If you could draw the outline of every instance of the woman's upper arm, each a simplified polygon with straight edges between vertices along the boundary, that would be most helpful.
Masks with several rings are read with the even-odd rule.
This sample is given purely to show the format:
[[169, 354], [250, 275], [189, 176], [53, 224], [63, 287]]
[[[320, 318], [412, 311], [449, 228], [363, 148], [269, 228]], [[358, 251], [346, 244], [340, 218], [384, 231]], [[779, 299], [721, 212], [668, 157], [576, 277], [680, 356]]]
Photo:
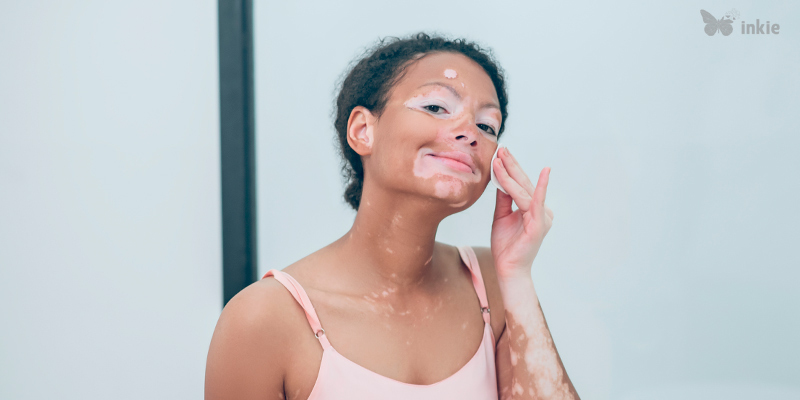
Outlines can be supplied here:
[[289, 308], [284, 306], [287, 297], [291, 298], [280, 283], [271, 278], [251, 284], [230, 300], [223, 310], [216, 326], [211, 342], [207, 359], [205, 382], [205, 400], [235, 399], [241, 400], [252, 399], [284, 399], [284, 379], [286, 368], [286, 346], [290, 333], [284, 323], [286, 319], [284, 315]]

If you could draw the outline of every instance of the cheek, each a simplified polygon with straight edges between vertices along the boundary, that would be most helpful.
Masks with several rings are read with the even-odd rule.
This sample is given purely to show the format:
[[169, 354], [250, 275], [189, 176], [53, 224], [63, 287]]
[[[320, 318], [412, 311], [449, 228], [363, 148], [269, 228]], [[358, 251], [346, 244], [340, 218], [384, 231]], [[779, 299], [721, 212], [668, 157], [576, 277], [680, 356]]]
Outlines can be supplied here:
[[484, 132], [483, 135], [488, 141], [494, 144], [497, 144], [498, 142], [497, 137], [498, 136], [487, 133]]
[[488, 134], [484, 134], [484, 137], [486, 137], [485, 145], [479, 154], [479, 158], [481, 162], [487, 162], [493, 158], [494, 154], [497, 149], [498, 145], [496, 137]]
[[445, 126], [440, 126], [436, 128], [436, 135], [437, 141], [446, 141], [446, 140], [450, 135], [450, 130]]
[[411, 147], [419, 147], [419, 142], [425, 140], [425, 137], [431, 135], [431, 129], [436, 129], [431, 127], [430, 121], [420, 118], [412, 113], [405, 115], [401, 115], [391, 120], [386, 119], [384, 125], [386, 130], [381, 130], [379, 139], [382, 148], [385, 148], [388, 153], [397, 153], [399, 149]]
[[491, 176], [491, 162], [497, 147], [497, 143], [486, 139], [479, 144], [482, 145], [482, 149], [478, 152], [477, 157], [478, 158], [477, 162], [481, 167], [480, 169], [486, 172], [481, 173], [481, 177], [486, 176]]
[[398, 121], [397, 120], [398, 126], [402, 126], [402, 130], [404, 131], [404, 136], [403, 141], [413, 137], [425, 137], [429, 138], [433, 136], [437, 135], [442, 125], [442, 120], [437, 119], [416, 110], [409, 110], [405, 117]]

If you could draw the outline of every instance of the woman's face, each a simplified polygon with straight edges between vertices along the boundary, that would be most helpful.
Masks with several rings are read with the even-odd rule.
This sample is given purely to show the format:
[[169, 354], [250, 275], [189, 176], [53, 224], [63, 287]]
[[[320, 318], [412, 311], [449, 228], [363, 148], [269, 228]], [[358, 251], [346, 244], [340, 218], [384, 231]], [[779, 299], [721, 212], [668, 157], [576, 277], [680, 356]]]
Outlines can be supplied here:
[[409, 66], [404, 76], [393, 88], [383, 113], [374, 123], [372, 134], [374, 138], [370, 156], [364, 158], [364, 165], [368, 179], [382, 186], [408, 193], [418, 194], [458, 209], [467, 208], [481, 196], [490, 179], [490, 162], [497, 146], [497, 133], [502, 122], [496, 90], [491, 80], [482, 67], [464, 55], [452, 53], [431, 53]]

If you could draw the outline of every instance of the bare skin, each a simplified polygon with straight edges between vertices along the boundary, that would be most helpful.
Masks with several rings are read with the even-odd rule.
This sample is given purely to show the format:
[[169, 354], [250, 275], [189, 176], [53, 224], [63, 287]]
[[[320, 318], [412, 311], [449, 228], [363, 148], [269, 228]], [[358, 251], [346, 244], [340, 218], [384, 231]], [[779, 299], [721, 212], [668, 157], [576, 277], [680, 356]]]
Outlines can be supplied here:
[[[451, 376], [470, 360], [480, 345], [484, 324], [469, 272], [454, 247], [434, 241], [439, 223], [446, 217], [467, 208], [479, 199], [490, 179], [490, 162], [497, 146], [495, 132], [499, 129], [501, 117], [493, 84], [481, 67], [465, 56], [449, 53], [432, 53], [411, 64], [393, 89], [380, 119], [363, 107], [355, 107], [348, 122], [348, 141], [364, 163], [365, 181], [361, 204], [351, 230], [341, 238], [284, 269], [306, 289], [331, 345], [343, 356], [372, 371], [401, 382], [428, 385]], [[544, 169], [535, 190], [513, 157], [501, 150], [495, 166], [499, 180], [511, 195], [498, 194], [491, 248], [475, 248], [487, 290], [496, 345], [499, 398], [578, 398], [550, 338], [530, 277], [531, 264], [552, 221], [552, 212], [543, 204], [549, 169]], [[302, 310], [286, 289], [272, 277], [250, 284], [227, 304], [221, 315], [212, 340], [207, 361], [205, 399], [307, 399], [315, 383], [323, 352]], [[470, 156], [467, 168], [435, 155], [447, 151], [458, 151]], [[455, 78], [442, 75], [448, 69], [458, 72]], [[511, 212], [512, 200], [520, 210]]]
[[[500, 399], [579, 399], [578, 395], [568, 376], [555, 346], [536, 294], [531, 274], [532, 263], [546, 234], [552, 225], [553, 213], [545, 204], [546, 189], [549, 178], [549, 167], [542, 170], [535, 188], [519, 165], [507, 149], [501, 149], [495, 164], [498, 179], [509, 194], [505, 194], [498, 190], [491, 240], [496, 273], [505, 308], [506, 325], [502, 337], [498, 340], [496, 359]], [[512, 201], [520, 208], [512, 212]]]

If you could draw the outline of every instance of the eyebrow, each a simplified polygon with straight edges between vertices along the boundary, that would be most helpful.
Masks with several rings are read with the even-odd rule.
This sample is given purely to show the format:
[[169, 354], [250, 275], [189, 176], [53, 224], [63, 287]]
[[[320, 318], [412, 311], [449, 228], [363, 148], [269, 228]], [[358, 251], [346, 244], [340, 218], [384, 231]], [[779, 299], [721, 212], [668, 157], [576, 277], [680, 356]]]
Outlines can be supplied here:
[[[460, 100], [462, 99], [462, 96], [458, 93], [456, 89], [451, 86], [441, 82], [430, 82], [422, 85], [417, 89], [427, 86], [432, 86], [430, 85], [438, 86], [442, 87], [450, 91], [454, 96]], [[490, 101], [480, 105], [480, 108], [494, 108], [500, 111], [500, 107], [494, 102]]]

